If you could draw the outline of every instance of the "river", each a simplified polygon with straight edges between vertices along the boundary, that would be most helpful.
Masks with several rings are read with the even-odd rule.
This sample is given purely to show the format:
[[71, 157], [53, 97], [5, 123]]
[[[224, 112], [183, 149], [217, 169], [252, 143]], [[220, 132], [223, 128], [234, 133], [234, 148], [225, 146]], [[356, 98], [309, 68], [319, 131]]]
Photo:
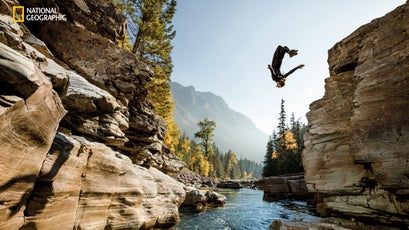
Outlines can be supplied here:
[[226, 204], [224, 207], [214, 208], [207, 211], [198, 213], [184, 208], [180, 208], [180, 221], [174, 228], [178, 230], [203, 229], [208, 229], [215, 230], [219, 229], [228, 230], [235, 230], [256, 229], [254, 230], [268, 229], [273, 220], [297, 221], [314, 222], [319, 218], [309, 213], [306, 202], [290, 200], [286, 200], [278, 202], [269, 202], [263, 201], [263, 191], [258, 190], [242, 189], [237, 190], [227, 189], [217, 189], [215, 191], [226, 196]]

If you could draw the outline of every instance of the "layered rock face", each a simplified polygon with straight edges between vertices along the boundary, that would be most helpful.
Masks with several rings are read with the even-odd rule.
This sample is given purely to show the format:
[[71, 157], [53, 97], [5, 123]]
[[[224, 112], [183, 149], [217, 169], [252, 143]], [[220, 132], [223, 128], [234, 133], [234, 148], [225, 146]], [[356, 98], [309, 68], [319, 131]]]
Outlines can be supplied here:
[[303, 162], [305, 170], [305, 177], [309, 191], [319, 193], [321, 198], [317, 206], [317, 212], [326, 215], [337, 214], [364, 220], [393, 225], [401, 225], [405, 226], [409, 224], [409, 118], [408, 114], [409, 101], [409, 2], [383, 17], [363, 26], [335, 45], [329, 52], [330, 77], [326, 81], [324, 98], [310, 104], [310, 111], [307, 115], [309, 125], [305, 139], [306, 148], [303, 153]]
[[295, 175], [293, 176], [267, 177], [259, 181], [258, 183], [261, 183], [264, 194], [263, 195], [263, 200], [270, 201], [277, 201], [285, 199], [291, 199], [308, 200], [313, 198], [313, 194], [308, 191], [306, 185], [305, 180], [303, 175]]
[[[100, 0], [46, 1], [22, 1], [6, 0], [0, 2], [0, 173], [0, 227], [6, 229], [59, 229], [112, 229], [169, 228], [178, 222], [178, 208], [185, 198], [185, 191], [182, 184], [163, 173], [178, 172], [184, 165], [174, 156], [163, 143], [167, 124], [154, 112], [152, 104], [148, 99], [145, 85], [151, 80], [152, 74], [147, 66], [142, 63], [132, 54], [116, 45], [116, 40], [122, 38], [126, 25], [126, 20], [109, 2]], [[67, 16], [67, 22], [34, 22], [26, 25], [12, 22], [12, 6], [23, 5], [27, 7], [54, 7]]]

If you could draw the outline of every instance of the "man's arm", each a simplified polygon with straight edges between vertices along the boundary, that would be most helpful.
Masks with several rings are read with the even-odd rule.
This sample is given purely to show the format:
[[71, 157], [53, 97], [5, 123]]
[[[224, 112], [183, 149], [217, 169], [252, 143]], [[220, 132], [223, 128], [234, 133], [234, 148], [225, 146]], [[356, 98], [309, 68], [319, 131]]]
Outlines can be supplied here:
[[280, 79], [278, 75], [271, 66], [272, 65], [268, 65], [268, 69], [270, 70], [271, 74], [273, 80], [277, 82], [277, 81], [281, 80]]

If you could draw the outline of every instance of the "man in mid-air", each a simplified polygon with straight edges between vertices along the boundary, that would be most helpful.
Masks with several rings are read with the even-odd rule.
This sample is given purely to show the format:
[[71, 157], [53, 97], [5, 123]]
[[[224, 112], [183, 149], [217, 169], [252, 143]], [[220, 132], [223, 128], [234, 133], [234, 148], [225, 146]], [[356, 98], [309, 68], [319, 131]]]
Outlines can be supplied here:
[[276, 50], [273, 57], [271, 65], [268, 65], [268, 69], [271, 71], [272, 79], [276, 82], [277, 82], [276, 86], [279, 88], [283, 87], [285, 84], [286, 77], [287, 77], [295, 71], [304, 67], [304, 65], [302, 64], [294, 68], [287, 73], [286, 74], [282, 74], [280, 69], [281, 67], [282, 61], [284, 57], [285, 53], [288, 53], [290, 57], [292, 57], [298, 54], [298, 50], [290, 50], [287, 46], [283, 46], [285, 47], [279, 45]]

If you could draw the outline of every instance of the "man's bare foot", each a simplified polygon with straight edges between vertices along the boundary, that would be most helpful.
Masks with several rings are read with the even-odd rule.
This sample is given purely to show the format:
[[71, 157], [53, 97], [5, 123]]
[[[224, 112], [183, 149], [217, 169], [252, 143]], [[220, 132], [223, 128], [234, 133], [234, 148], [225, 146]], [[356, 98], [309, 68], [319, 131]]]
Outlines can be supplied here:
[[298, 50], [290, 50], [288, 53], [290, 57], [292, 57], [298, 54]]

